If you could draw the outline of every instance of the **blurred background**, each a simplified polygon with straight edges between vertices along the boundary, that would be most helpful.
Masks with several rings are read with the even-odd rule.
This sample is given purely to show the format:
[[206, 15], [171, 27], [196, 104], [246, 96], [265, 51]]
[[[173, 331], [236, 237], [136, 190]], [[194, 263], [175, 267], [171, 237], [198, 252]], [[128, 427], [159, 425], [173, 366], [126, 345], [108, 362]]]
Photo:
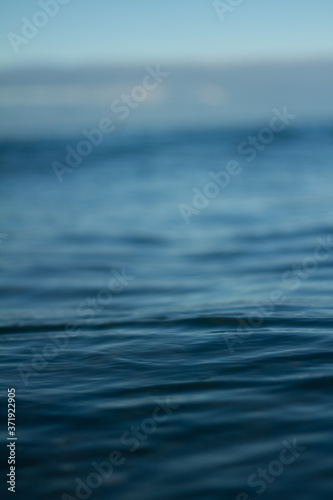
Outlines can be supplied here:
[[[331, 0], [236, 0], [121, 0], [14, 0], [1, 5], [0, 114], [0, 265], [1, 275], [0, 360], [1, 386], [17, 388], [17, 500], [38, 499], [155, 500], [250, 500], [260, 494], [263, 499], [331, 500], [333, 487], [332, 432], [333, 407], [332, 328], [333, 41]], [[292, 463], [275, 468], [282, 448], [296, 441], [303, 448]], [[104, 478], [95, 465], [107, 461], [113, 449], [119, 451], [125, 460]], [[163, 421], [153, 421], [155, 405], [169, 397], [175, 406]], [[6, 446], [0, 448], [4, 477], [8, 471]], [[259, 468], [268, 469], [268, 479], [259, 478]], [[0, 399], [1, 415], [7, 412], [5, 397]], [[2, 443], [7, 442], [6, 427], [0, 429]], [[3, 480], [4, 498], [9, 493]]]
[[301, 9], [297, 0], [267, 3], [263, 0], [243, 1], [233, 8], [231, 3], [206, 0], [190, 0], [163, 2], [126, 0], [122, 2], [103, 1], [93, 4], [87, 0], [60, 3], [17, 0], [2, 8], [1, 23], [1, 136], [15, 138], [79, 133], [82, 126], [93, 126], [101, 117], [114, 115], [110, 109], [111, 102], [140, 83], [144, 76], [146, 64], [158, 65], [170, 75], [138, 108], [123, 124], [124, 128], [195, 127], [240, 123], [264, 119], [272, 108], [288, 104], [302, 121], [316, 121], [320, 118], [330, 119], [333, 112], [331, 95], [333, 38], [331, 26], [333, 4], [328, 0], [322, 1], [319, 6], [310, 0], [303, 0]]

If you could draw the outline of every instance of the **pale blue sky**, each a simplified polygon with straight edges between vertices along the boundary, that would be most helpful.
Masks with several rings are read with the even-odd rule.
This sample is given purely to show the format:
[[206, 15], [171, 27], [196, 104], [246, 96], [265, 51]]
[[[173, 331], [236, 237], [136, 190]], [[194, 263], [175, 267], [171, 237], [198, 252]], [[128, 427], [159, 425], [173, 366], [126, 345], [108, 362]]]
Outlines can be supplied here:
[[19, 53], [15, 54], [7, 38], [9, 31], [20, 35], [23, 26], [22, 17], [32, 18], [36, 11], [40, 10], [40, 0], [12, 0], [1, 5], [1, 67], [53, 64], [127, 63], [172, 62], [236, 62], [283, 59], [313, 59], [333, 57], [333, 0], [245, 0], [231, 12], [226, 14], [224, 22], [220, 21], [211, 0], [70, 0], [68, 4], [60, 6], [59, 13], [45, 25], [29, 43], [20, 47]]

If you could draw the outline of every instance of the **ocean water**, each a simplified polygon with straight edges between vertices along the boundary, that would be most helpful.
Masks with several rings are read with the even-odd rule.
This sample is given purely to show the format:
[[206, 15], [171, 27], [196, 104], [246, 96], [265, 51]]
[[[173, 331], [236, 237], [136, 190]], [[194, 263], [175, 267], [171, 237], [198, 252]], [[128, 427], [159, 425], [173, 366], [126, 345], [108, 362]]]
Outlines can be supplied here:
[[[54, 161], [64, 164], [67, 146], [75, 149], [83, 136], [64, 140], [1, 143], [1, 224], [0, 228], [1, 284], [1, 413], [2, 499], [13, 494], [7, 491], [7, 388], [16, 389], [16, 499], [177, 500], [244, 500], [255, 499], [332, 500], [333, 494], [333, 342], [332, 338], [333, 217], [333, 127], [324, 126], [293, 127], [275, 135], [272, 141], [254, 154], [239, 154], [238, 148], [257, 128], [176, 131], [115, 135], [97, 146], [77, 166], [63, 173], [61, 183], [52, 166]], [[211, 172], [219, 173], [220, 185], [212, 183]]]

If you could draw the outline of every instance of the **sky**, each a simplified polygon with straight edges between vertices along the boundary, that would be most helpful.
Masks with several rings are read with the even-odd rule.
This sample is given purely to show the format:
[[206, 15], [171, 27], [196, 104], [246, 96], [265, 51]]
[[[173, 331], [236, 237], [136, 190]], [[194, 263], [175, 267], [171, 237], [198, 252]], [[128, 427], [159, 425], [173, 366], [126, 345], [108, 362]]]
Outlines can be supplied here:
[[202, 0], [21, 0], [12, 0], [0, 6], [0, 138], [45, 134], [79, 134], [83, 126], [94, 126], [103, 117], [109, 116], [111, 103], [144, 81], [147, 65], [159, 66], [170, 74], [130, 115], [122, 125], [140, 127], [161, 125], [174, 126], [208, 126], [266, 120], [273, 108], [287, 106], [305, 121], [320, 118], [333, 119], [333, 101], [331, 96], [333, 85], [333, 0]]
[[[59, 5], [58, 13], [52, 18], [48, 16], [45, 26], [39, 27], [36, 35], [26, 44], [21, 44], [16, 54], [8, 38], [9, 32], [22, 36], [23, 16], [31, 21], [42, 3], [47, 4], [58, 0], [12, 0], [1, 4], [1, 68], [46, 64], [75, 65], [95, 63], [122, 64], [159, 62], [178, 63], [247, 62], [262, 60], [333, 58], [333, 0], [229, 0], [217, 2], [221, 16], [216, 11], [213, 0], [95, 0], [60, 0], [65, 5]], [[233, 2], [240, 4], [235, 7], [227, 7], [223, 16], [223, 4], [227, 6]]]

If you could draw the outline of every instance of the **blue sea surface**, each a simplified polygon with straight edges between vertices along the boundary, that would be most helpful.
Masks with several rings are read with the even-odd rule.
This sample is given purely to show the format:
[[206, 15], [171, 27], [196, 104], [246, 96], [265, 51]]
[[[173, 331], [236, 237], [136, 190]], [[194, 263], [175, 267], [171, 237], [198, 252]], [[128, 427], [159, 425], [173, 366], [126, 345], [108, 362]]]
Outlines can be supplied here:
[[[3, 142], [0, 146], [1, 205], [0, 228], [1, 286], [1, 417], [2, 499], [13, 494], [7, 491], [7, 388], [16, 388], [16, 500], [62, 499], [129, 500], [331, 500], [333, 496], [333, 352], [332, 323], [333, 245], [333, 126], [292, 127], [280, 133], [251, 160], [238, 152], [239, 145], [258, 130], [247, 128], [114, 134], [97, 146], [74, 168], [65, 165], [66, 147], [76, 149], [83, 136], [64, 140]], [[237, 172], [217, 188], [211, 187], [211, 172], [224, 172], [229, 162], [237, 162]], [[60, 183], [54, 168], [54, 161], [66, 166]]]

